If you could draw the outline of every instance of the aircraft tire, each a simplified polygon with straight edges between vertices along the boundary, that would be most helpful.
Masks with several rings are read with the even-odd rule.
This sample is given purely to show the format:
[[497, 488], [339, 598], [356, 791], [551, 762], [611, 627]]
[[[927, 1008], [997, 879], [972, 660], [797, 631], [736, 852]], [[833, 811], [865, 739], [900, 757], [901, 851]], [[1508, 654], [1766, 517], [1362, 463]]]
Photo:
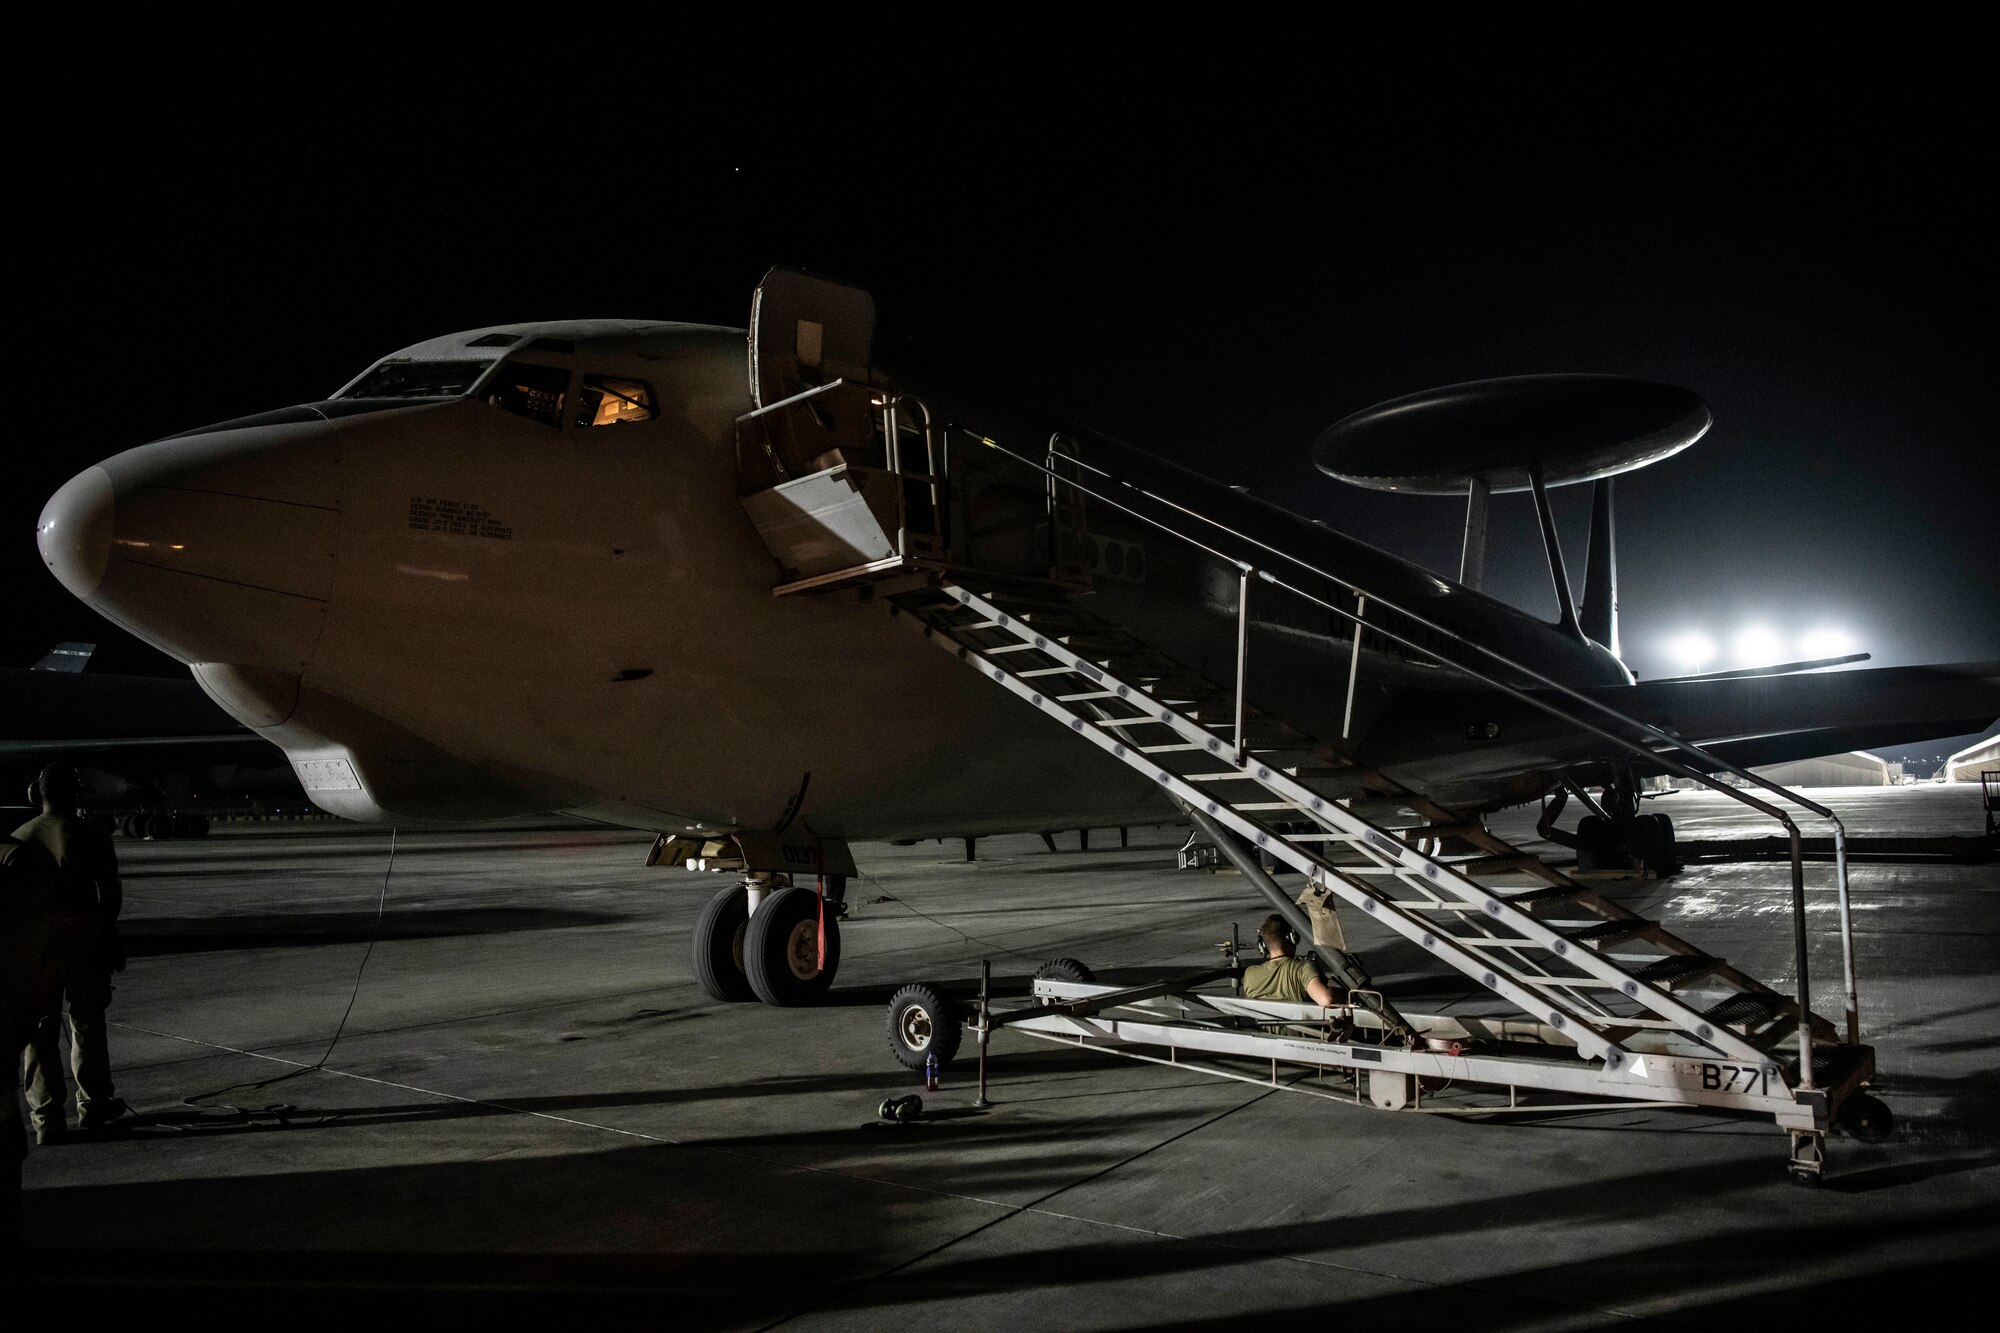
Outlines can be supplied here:
[[794, 885], [768, 894], [751, 918], [744, 937], [743, 956], [745, 969], [752, 991], [766, 1003], [783, 1007], [810, 1006], [820, 1001], [830, 987], [838, 966], [840, 945], [838, 917], [830, 911], [824, 914], [825, 966], [819, 965], [818, 934], [822, 917], [818, 892]]
[[1084, 964], [1072, 958], [1060, 957], [1041, 964], [1035, 974], [1035, 980], [1053, 980], [1081, 984], [1092, 984], [1096, 981], [1093, 972]]
[[743, 959], [749, 916], [746, 890], [739, 884], [717, 893], [703, 908], [693, 932], [693, 968], [700, 986], [711, 999], [721, 1002], [745, 1002], [757, 998], [746, 974]]
[[958, 1052], [963, 1032], [962, 1020], [957, 1005], [937, 986], [925, 982], [902, 986], [892, 997], [887, 1008], [887, 1037], [892, 1054], [900, 1065], [914, 1072], [923, 1072], [927, 1057], [935, 1055], [939, 1069], [944, 1068]]
[[1576, 836], [1577, 861], [1579, 870], [1594, 871], [1601, 868], [1606, 821], [1597, 815], [1585, 815], [1579, 821]]
[[1684, 867], [1678, 855], [1675, 832], [1671, 817], [1665, 814], [1656, 814], [1651, 816], [1657, 830], [1654, 846], [1657, 860], [1653, 867], [1658, 878], [1666, 878], [1678, 873]]
[[144, 818], [142, 826], [143, 837], [150, 840], [169, 840], [176, 836], [175, 820], [171, 814], [163, 810], [152, 812]]

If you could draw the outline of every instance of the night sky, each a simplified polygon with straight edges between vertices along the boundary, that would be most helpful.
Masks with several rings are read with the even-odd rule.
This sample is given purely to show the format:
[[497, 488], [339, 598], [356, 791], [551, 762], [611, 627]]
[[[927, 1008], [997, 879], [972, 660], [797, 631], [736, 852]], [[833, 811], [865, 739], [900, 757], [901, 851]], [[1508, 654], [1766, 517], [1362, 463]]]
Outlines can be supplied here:
[[[70, 599], [39, 566], [32, 524], [47, 494], [96, 459], [176, 430], [326, 395], [381, 354], [420, 338], [490, 323], [590, 315], [744, 324], [756, 279], [780, 263], [865, 285], [878, 300], [878, 360], [920, 387], [926, 377], [1054, 410], [1448, 573], [1456, 573], [1460, 504], [1353, 491], [1312, 470], [1308, 443], [1333, 420], [1385, 398], [1471, 378], [1550, 371], [1609, 371], [1685, 384], [1707, 398], [1717, 425], [1694, 449], [1619, 482], [1623, 631], [1628, 661], [1643, 678], [1679, 672], [1666, 641], [1691, 629], [1721, 640], [1758, 621], [1792, 639], [1818, 627], [1845, 630], [1881, 665], [2000, 657], [2000, 450], [1990, 409], [1995, 372], [1991, 114], [1964, 66], [1909, 70], [1895, 86], [1830, 78], [1801, 94], [1620, 98], [1612, 87], [1526, 107], [1496, 95], [1188, 99], [1149, 79], [1070, 104], [1059, 81], [1023, 95], [875, 98], [832, 130], [785, 100], [741, 116], [741, 94], [637, 88], [549, 108], [501, 81], [458, 90], [481, 114], [431, 112], [353, 90], [154, 77], [143, 105], [77, 109], [37, 134], [27, 167], [52, 187], [17, 255], [45, 303], [54, 428], [20, 431], [0, 534], [11, 594], [3, 662], [23, 666], [62, 638], [98, 641], [103, 670], [177, 671]], [[1525, 498], [1498, 498], [1490, 591], [1552, 616], [1553, 600]], [[1581, 487], [1557, 496], [1579, 581], [1588, 497]]]

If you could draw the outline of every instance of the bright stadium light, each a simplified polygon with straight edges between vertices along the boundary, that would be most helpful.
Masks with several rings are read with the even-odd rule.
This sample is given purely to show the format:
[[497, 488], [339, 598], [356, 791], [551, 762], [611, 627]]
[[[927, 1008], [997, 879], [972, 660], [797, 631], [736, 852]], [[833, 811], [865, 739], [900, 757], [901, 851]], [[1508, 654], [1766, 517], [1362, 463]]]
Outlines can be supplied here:
[[1739, 631], [1732, 644], [1733, 656], [1739, 666], [1750, 667], [1770, 665], [1780, 662], [1784, 656], [1783, 639], [1768, 626], [1754, 625]]
[[1717, 647], [1713, 640], [1703, 633], [1691, 631], [1676, 636], [1667, 643], [1668, 650], [1676, 662], [1685, 670], [1692, 673], [1698, 673], [1716, 657]]
[[1843, 630], [1828, 628], [1821, 628], [1805, 634], [1800, 641], [1800, 649], [1804, 657], [1813, 660], [1843, 656], [1855, 651], [1853, 637]]

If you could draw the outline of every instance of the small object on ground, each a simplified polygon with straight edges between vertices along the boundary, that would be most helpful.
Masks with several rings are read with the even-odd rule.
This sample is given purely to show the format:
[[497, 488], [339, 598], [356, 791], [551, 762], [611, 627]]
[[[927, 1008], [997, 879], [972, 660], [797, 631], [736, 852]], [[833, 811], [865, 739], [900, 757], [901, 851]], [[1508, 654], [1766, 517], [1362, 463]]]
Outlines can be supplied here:
[[915, 1121], [920, 1117], [922, 1109], [922, 1099], [915, 1094], [903, 1097], [892, 1097], [882, 1102], [878, 1108], [878, 1114], [882, 1120], [899, 1123], [909, 1123]]
[[933, 1052], [926, 1056], [925, 1065], [925, 1090], [931, 1092], [940, 1091], [939, 1070], [937, 1055]]

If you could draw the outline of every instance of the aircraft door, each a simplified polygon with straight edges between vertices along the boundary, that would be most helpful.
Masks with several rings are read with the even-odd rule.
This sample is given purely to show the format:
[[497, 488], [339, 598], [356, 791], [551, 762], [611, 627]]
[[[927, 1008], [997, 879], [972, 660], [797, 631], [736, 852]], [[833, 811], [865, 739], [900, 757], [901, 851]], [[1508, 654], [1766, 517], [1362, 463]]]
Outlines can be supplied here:
[[1058, 432], [1050, 437], [1045, 461], [1050, 564], [1050, 577], [1058, 582], [1089, 587], [1094, 560], [1088, 530], [1085, 495], [1073, 482], [1082, 482], [1075, 442]]
[[753, 296], [749, 335], [749, 371], [753, 402], [759, 409], [837, 378], [865, 385], [873, 380], [871, 364], [875, 309], [872, 297], [859, 288], [794, 271], [773, 268], [764, 278]]

